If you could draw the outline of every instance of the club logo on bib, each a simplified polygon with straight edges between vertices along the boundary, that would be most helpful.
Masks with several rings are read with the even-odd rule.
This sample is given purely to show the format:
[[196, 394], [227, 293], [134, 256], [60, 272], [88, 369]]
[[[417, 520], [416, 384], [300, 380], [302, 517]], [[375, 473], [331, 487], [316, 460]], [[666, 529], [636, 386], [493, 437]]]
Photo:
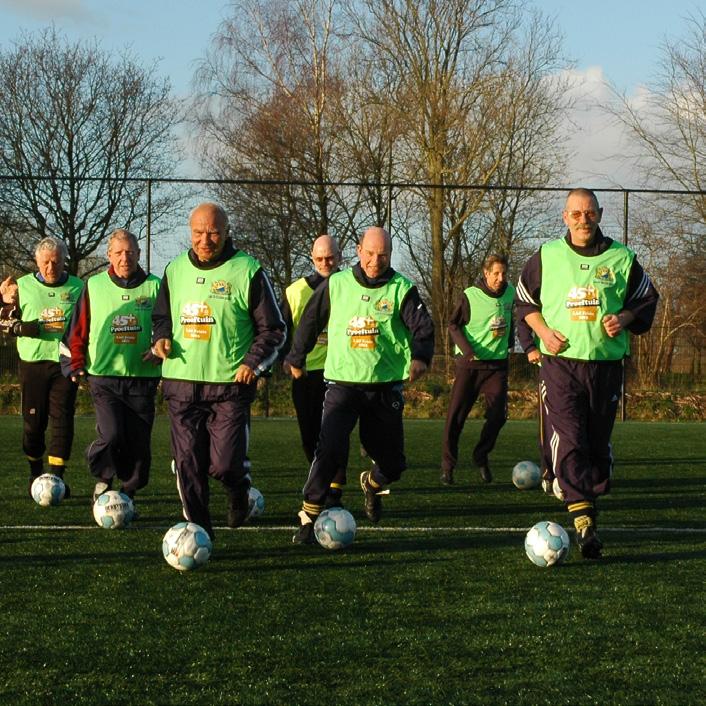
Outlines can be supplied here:
[[212, 315], [211, 310], [207, 303], [203, 302], [192, 302], [184, 305], [180, 318], [180, 323], [183, 327], [184, 337], [187, 339], [208, 341], [210, 338], [211, 328], [215, 323], [215, 319]]
[[345, 334], [350, 337], [351, 342], [350, 346], [352, 349], [367, 350], [371, 350], [375, 349], [376, 343], [376, 339], [380, 332], [376, 320], [371, 317], [355, 316], [350, 320]]
[[615, 274], [610, 267], [606, 266], [600, 266], [596, 268], [594, 278], [594, 282], [604, 285], [611, 285], [615, 284], [616, 280]]
[[385, 298], [383, 298], [374, 303], [375, 310], [379, 312], [386, 315], [392, 315], [394, 308], [393, 302]]
[[231, 295], [232, 287], [231, 283], [224, 280], [216, 280], [211, 283], [209, 298], [230, 299]]
[[596, 321], [600, 304], [600, 300], [598, 290], [592, 285], [585, 287], [573, 286], [568, 293], [565, 304], [566, 308], [570, 310], [570, 317], [571, 321], [591, 322]]
[[137, 343], [138, 335], [142, 329], [136, 316], [132, 314], [117, 315], [112, 319], [110, 332], [113, 337], [114, 343], [118, 345], [133, 345]]
[[152, 300], [147, 296], [142, 295], [135, 298], [135, 305], [138, 310], [147, 310], [152, 309]]

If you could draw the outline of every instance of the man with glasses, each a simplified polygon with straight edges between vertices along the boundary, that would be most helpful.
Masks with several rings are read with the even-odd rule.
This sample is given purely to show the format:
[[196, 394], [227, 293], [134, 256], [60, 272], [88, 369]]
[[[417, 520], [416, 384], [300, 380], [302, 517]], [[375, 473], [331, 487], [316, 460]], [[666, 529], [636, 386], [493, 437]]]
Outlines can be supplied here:
[[[299, 378], [293, 378], [291, 391], [304, 452], [310, 466], [313, 461], [321, 427], [321, 421], [326, 385], [323, 374], [327, 351], [327, 333], [325, 328], [319, 335], [313, 348], [306, 357], [306, 375]], [[311, 253], [314, 272], [293, 282], [285, 291], [285, 295], [280, 307], [284, 320], [287, 325], [287, 341], [279, 353], [283, 358], [289, 352], [294, 335], [308, 303], [315, 291], [331, 274], [338, 272], [341, 261], [341, 255], [338, 243], [329, 234], [322, 234], [314, 241]], [[339, 506], [347, 475], [341, 469], [332, 480], [326, 505]], [[282, 367], [287, 374], [291, 373], [290, 365], [285, 361]]]
[[517, 316], [530, 326], [538, 338], [542, 358], [541, 377], [546, 396], [547, 423], [554, 471], [560, 491], [576, 530], [577, 543], [584, 558], [599, 559], [603, 545], [596, 531], [597, 498], [609, 492], [613, 463], [610, 441], [622, 385], [622, 360], [629, 352], [629, 333], [642, 334], [648, 331], [654, 318], [658, 294], [631, 250], [603, 234], [599, 226], [603, 214], [596, 196], [590, 189], [578, 188], [569, 192], [562, 217], [568, 229], [566, 237], [543, 244], [524, 266], [517, 288]]

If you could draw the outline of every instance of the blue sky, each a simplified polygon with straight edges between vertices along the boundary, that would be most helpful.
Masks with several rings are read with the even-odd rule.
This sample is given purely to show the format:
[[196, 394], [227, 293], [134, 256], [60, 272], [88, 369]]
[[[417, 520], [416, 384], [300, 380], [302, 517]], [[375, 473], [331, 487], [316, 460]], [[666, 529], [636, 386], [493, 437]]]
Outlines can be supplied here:
[[[666, 37], [674, 38], [684, 34], [686, 16], [696, 14], [703, 4], [694, 0], [593, 0], [589, 3], [561, 0], [535, 0], [534, 5], [547, 14], [555, 17], [564, 34], [566, 55], [576, 61], [575, 82], [579, 93], [584, 98], [574, 118], [579, 127], [567, 133], [567, 141], [576, 153], [568, 175], [572, 182], [590, 179], [594, 186], [619, 184], [630, 187], [630, 170], [616, 162], [615, 156], [621, 149], [619, 132], [592, 108], [592, 96], [605, 96], [603, 81], [607, 79], [631, 96], [653, 77], [657, 68], [660, 46]], [[187, 95], [196, 60], [203, 56], [212, 35], [226, 11], [227, 3], [217, 0], [0, 0], [0, 45], [5, 46], [19, 36], [21, 29], [33, 31], [53, 23], [72, 38], [98, 38], [106, 49], [130, 47], [135, 56], [147, 61], [160, 60], [160, 70], [170, 77], [176, 95]]]

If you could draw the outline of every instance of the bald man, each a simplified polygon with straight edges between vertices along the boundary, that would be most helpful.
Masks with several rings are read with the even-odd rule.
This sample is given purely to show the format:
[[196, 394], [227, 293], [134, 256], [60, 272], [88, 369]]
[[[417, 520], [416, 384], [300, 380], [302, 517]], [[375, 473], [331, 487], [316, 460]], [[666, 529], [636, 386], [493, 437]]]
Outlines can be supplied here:
[[431, 361], [434, 347], [433, 323], [414, 284], [391, 267], [392, 242], [389, 233], [381, 227], [366, 229], [357, 247], [359, 262], [349, 270], [332, 274], [313, 294], [299, 324], [287, 361], [296, 380], [305, 374], [306, 356], [314, 347], [321, 332], [327, 329], [328, 347], [323, 376], [327, 382], [320, 436], [309, 475], [303, 491], [304, 501], [299, 516], [300, 525], [293, 538], [294, 543], [310, 544], [315, 542], [313, 524], [324, 507], [330, 484], [337, 471], [347, 467], [351, 431], [358, 421], [361, 442], [374, 461], [372, 470], [362, 472], [360, 479], [366, 515], [371, 522], [379, 522], [382, 510], [381, 493], [386, 486], [399, 479], [406, 466], [403, 432], [403, 380], [414, 381], [423, 375]]
[[[320, 432], [322, 411], [326, 386], [323, 375], [327, 349], [326, 329], [319, 336], [312, 351], [306, 357], [306, 375], [292, 381], [292, 398], [296, 413], [303, 448], [308, 464], [312, 463]], [[280, 306], [287, 328], [288, 339], [280, 354], [283, 358], [289, 351], [293, 337], [306, 306], [317, 287], [333, 273], [338, 272], [341, 261], [341, 255], [339, 245], [330, 235], [324, 234], [315, 239], [312, 247], [311, 258], [315, 271], [306, 277], [302, 277], [287, 287], [284, 299]], [[326, 504], [332, 506], [340, 504], [345, 479], [345, 472], [338, 472], [332, 481]], [[283, 368], [286, 373], [290, 374], [290, 365], [284, 361]]]
[[236, 248], [230, 237], [227, 214], [219, 204], [203, 203], [195, 208], [190, 217], [191, 247], [167, 265], [153, 312], [153, 353], [162, 359], [163, 393], [170, 414], [172, 446], [177, 483], [186, 519], [202, 526], [213, 539], [214, 534], [209, 507], [209, 476], [224, 484], [228, 499], [227, 525], [239, 527], [247, 519], [250, 478], [247, 454], [251, 404], [255, 396], [257, 378], [275, 362], [286, 335], [286, 329], [269, 280], [256, 259]]

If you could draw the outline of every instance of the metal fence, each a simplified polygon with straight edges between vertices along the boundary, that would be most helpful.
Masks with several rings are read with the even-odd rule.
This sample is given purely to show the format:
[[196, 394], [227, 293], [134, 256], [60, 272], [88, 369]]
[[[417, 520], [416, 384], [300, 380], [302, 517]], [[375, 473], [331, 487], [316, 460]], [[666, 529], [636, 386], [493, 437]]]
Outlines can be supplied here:
[[[704, 350], [706, 349], [705, 316], [698, 314], [706, 306], [706, 289], [677, 301], [671, 292], [688, 289], [690, 260], [681, 258], [681, 267], [671, 267], [670, 257], [671, 220], [662, 224], [659, 221], [649, 227], [657, 230], [645, 231], [644, 212], [668, 211], [670, 205], [682, 204], [689, 199], [705, 199], [706, 192], [686, 192], [680, 190], [594, 188], [604, 208], [604, 218], [601, 224], [604, 233], [631, 246], [662, 293], [662, 286], [670, 286], [670, 297], [663, 297], [663, 302], [668, 302], [669, 317], [682, 316], [682, 322], [670, 320], [665, 326], [667, 303], [660, 305], [659, 324], [633, 348], [633, 357], [626, 363], [625, 390], [692, 391], [706, 393], [706, 370], [704, 369]], [[425, 254], [412, 252], [409, 245], [399, 246], [403, 226], [408, 236], [417, 229], [422, 241], [426, 226], [422, 195], [434, 189], [443, 189], [456, 195], [470, 192], [496, 195], [523, 193], [525, 200], [524, 213], [529, 214], [516, 241], [517, 256], [511, 261], [511, 277], [516, 278], [525, 256], [536, 248], [542, 241], [559, 237], [565, 231], [560, 216], [567, 187], [527, 187], [390, 183], [329, 182], [321, 185], [335, 195], [339, 202], [365, 203], [366, 195], [373, 186], [377, 189], [377, 208], [361, 208], [355, 217], [348, 213], [344, 222], [334, 224], [332, 234], [340, 238], [344, 230], [348, 243], [354, 243], [355, 235], [372, 222], [381, 222], [388, 227], [396, 241], [393, 265], [418, 282], [424, 291], [424, 283], [414, 274]], [[273, 195], [284, 189], [306, 189], [317, 185], [304, 181], [257, 180], [133, 179], [144, 183], [145, 221], [132, 229], [144, 234], [143, 259], [149, 270], [161, 274], [165, 264], [189, 243], [187, 216], [193, 206], [203, 200], [225, 200], [224, 194], [257, 188], [258, 199]], [[0, 335], [0, 376], [5, 380], [14, 379], [18, 365], [14, 342]], [[517, 389], [533, 385], [534, 374], [521, 355], [511, 357], [511, 387]], [[172, 221], [162, 219], [158, 226], [151, 205], [159, 199], [158, 190], [173, 189], [175, 196]], [[464, 254], [470, 260], [475, 260], [477, 271], [482, 260], [482, 239], [478, 251]], [[435, 367], [447, 374], [452, 370], [451, 361], [442, 357]], [[696, 225], [694, 233], [703, 253], [704, 223]], [[470, 283], [464, 276], [456, 283], [459, 292]], [[236, 232], [246, 250], [255, 244]], [[348, 261], [352, 261], [352, 248], [348, 249]], [[308, 267], [305, 256], [299, 262]], [[542, 212], [543, 218], [532, 217]]]

